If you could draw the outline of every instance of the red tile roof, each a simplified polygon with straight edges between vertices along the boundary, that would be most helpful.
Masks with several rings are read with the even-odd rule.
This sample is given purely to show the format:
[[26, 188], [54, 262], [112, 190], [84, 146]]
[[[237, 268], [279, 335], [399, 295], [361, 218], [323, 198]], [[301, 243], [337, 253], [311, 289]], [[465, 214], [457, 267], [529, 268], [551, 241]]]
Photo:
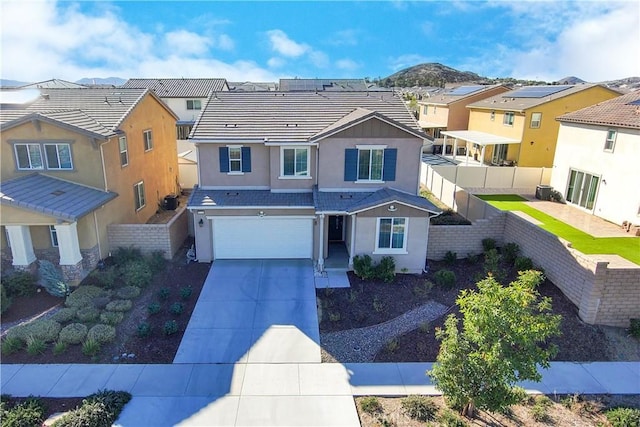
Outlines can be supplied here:
[[640, 129], [640, 89], [626, 94], [582, 109], [577, 111], [565, 114], [556, 119], [561, 122], [579, 123], [611, 126]]

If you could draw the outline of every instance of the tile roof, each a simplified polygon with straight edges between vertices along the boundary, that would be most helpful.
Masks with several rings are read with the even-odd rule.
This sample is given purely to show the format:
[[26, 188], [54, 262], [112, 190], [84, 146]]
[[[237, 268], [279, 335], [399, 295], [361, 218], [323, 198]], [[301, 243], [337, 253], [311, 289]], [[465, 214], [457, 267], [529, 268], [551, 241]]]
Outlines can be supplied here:
[[87, 86], [85, 85], [68, 81], [59, 79], [51, 79], [49, 80], [43, 81], [24, 85], [19, 87], [22, 88], [81, 88], [86, 88]]
[[623, 127], [627, 128], [640, 129], [640, 89], [627, 94], [569, 113], [562, 115], [556, 119], [561, 122], [580, 123], [588, 124]]
[[118, 196], [113, 192], [108, 192], [41, 174], [35, 173], [2, 182], [0, 192], [0, 204], [28, 210], [60, 219], [70, 221], [75, 221], [105, 204]]
[[[508, 89], [502, 85], [498, 84], [496, 85], [461, 86], [439, 93], [430, 94], [430, 96], [423, 98], [417, 102], [422, 105], [448, 105], [453, 103], [462, 101], [468, 98], [501, 86], [505, 88], [505, 93]], [[468, 88], [469, 92], [462, 94], [454, 94], [456, 89], [461, 89], [464, 88]], [[465, 90], [460, 92], [466, 92]]]
[[385, 117], [422, 135], [422, 132], [415, 119], [400, 96], [391, 92], [238, 92], [219, 92], [210, 99], [192, 130], [191, 139], [215, 141], [246, 140], [264, 141], [266, 139], [281, 142], [307, 142], [317, 134], [345, 117], [359, 108], [379, 113]]
[[160, 98], [208, 98], [211, 92], [227, 91], [227, 81], [223, 78], [150, 78], [148, 79], [130, 79], [120, 87], [125, 88], [147, 88], [154, 91]]
[[323, 192], [314, 187], [314, 201], [317, 212], [337, 212], [356, 213], [362, 211], [384, 204], [392, 202], [401, 203], [428, 211], [434, 213], [439, 213], [442, 211], [426, 199], [422, 197], [403, 192], [388, 187], [372, 192]]
[[313, 196], [311, 192], [302, 193], [298, 192], [288, 193], [272, 192], [269, 190], [213, 190], [194, 188], [188, 202], [188, 206], [192, 208], [231, 208], [235, 207], [239, 208], [246, 207], [304, 207], [313, 208]]
[[280, 79], [279, 84], [279, 90], [288, 92], [291, 91], [366, 91], [368, 88], [367, 83], [362, 79], [296, 79]]
[[[554, 85], [531, 86], [519, 87], [511, 91], [507, 92], [477, 101], [468, 105], [467, 108], [473, 108], [506, 111], [518, 111], [523, 112], [528, 109], [589, 89], [600, 85], [594, 84], [578, 84], [574, 85], [567, 85], [565, 89], [543, 97], [519, 97], [516, 92], [536, 88], [543, 90], [545, 88], [554, 87]], [[619, 93], [611, 89], [607, 88], [613, 93]]]
[[227, 82], [230, 91], [273, 91], [277, 90], [277, 83], [273, 82]]

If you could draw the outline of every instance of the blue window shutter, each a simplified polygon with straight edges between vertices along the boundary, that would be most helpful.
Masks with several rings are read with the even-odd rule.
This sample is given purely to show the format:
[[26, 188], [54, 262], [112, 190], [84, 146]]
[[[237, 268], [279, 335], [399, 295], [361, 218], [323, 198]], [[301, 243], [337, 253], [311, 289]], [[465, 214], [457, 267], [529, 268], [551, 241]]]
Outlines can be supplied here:
[[344, 179], [344, 181], [356, 181], [357, 179], [358, 149], [345, 149]]
[[241, 150], [242, 168], [242, 172], [251, 172], [251, 148], [249, 147], [242, 147]]
[[229, 172], [229, 152], [227, 147], [219, 147], [220, 172], [227, 173]]
[[396, 179], [397, 149], [393, 148], [394, 149], [385, 149], [384, 152], [383, 178], [383, 181], [395, 181]]

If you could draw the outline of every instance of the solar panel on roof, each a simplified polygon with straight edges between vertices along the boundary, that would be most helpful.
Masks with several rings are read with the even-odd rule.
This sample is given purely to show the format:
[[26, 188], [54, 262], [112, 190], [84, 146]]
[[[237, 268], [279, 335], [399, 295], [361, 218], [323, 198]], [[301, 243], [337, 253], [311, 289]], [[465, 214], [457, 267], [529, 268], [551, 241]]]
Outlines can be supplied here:
[[510, 93], [503, 95], [503, 97], [508, 98], [540, 98], [548, 96], [563, 91], [572, 87], [574, 87], [570, 85], [555, 85], [551, 86], [531, 86], [522, 88]]
[[628, 105], [640, 105], [640, 99], [638, 99], [634, 101], [628, 103]]
[[447, 93], [447, 95], [451, 95], [458, 96], [467, 95], [474, 92], [481, 90], [485, 86], [481, 86], [478, 85], [474, 86], [462, 86], [458, 87]]

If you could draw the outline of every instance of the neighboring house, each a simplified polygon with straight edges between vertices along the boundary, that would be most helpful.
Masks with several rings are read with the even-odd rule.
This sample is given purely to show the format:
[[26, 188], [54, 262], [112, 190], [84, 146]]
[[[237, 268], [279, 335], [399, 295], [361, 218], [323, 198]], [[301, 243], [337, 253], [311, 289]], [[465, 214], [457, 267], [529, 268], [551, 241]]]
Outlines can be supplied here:
[[[479, 100], [506, 92], [510, 90], [508, 87], [501, 85], [464, 85], [449, 89], [440, 93], [431, 94], [428, 96], [423, 96], [421, 100], [418, 100], [418, 123], [430, 137], [437, 139], [441, 138], [440, 132], [444, 130], [464, 130], [468, 129], [469, 117], [469, 111], [466, 107], [470, 104]], [[439, 152], [443, 149], [440, 145]]]
[[424, 198], [418, 196], [420, 156], [425, 138], [401, 97], [391, 92], [272, 92], [220, 93], [207, 104], [191, 135], [198, 152], [199, 186], [192, 193], [187, 207], [194, 214], [196, 254], [200, 262], [232, 258], [306, 258], [314, 260], [319, 271], [323, 270], [326, 258], [334, 259], [340, 251], [345, 254], [344, 267], [352, 266], [355, 255], [370, 254], [375, 260], [387, 255], [393, 256], [398, 270], [421, 272], [425, 265], [430, 216], [440, 211]]
[[466, 147], [468, 152], [481, 162], [493, 165], [515, 165], [523, 167], [552, 167], [559, 125], [555, 119], [561, 115], [619, 96], [618, 92], [600, 85], [590, 84], [570, 85], [526, 86], [472, 103], [467, 106], [470, 110], [468, 131], [471, 131], [470, 138], [466, 138], [464, 131], [454, 131], [448, 135], [444, 142], [446, 147], [449, 138], [454, 138], [454, 145]]
[[277, 91], [277, 83], [273, 82], [228, 82], [228, 86], [230, 91], [243, 92], [250, 91], [248, 92], [261, 91]]
[[369, 89], [365, 79], [307, 79], [295, 78], [293, 79], [280, 79], [278, 90], [285, 92], [310, 91], [314, 92], [317, 91], [358, 91], [363, 92]]
[[50, 79], [50, 80], [33, 83], [24, 85], [19, 87], [19, 89], [49, 89], [80, 88], [85, 88], [88, 86], [80, 84], [59, 79]]
[[177, 191], [177, 159], [174, 132], [177, 116], [152, 92], [145, 89], [86, 89], [40, 89], [40, 97], [25, 104], [3, 104], [0, 113], [1, 147], [0, 234], [3, 264], [10, 263], [17, 269], [31, 269], [37, 259], [47, 259], [60, 266], [67, 281], [80, 279], [111, 251], [107, 235], [107, 225], [115, 224], [145, 223], [157, 210], [164, 197]]
[[[165, 102], [178, 117], [175, 133], [175, 137], [177, 141], [177, 152], [182, 159], [185, 152], [194, 149], [187, 139], [193, 126], [210, 96], [215, 93], [230, 90], [225, 78], [140, 78], [128, 80], [121, 88], [146, 88], [151, 90]], [[180, 161], [179, 181], [181, 188], [190, 189], [198, 182], [193, 180], [193, 164], [188, 161]]]
[[625, 95], [558, 117], [560, 125], [551, 181], [551, 185], [562, 194], [568, 202], [609, 221], [621, 225], [625, 223], [640, 226], [640, 193], [637, 188], [640, 183], [640, 169], [637, 164], [640, 157], [640, 89]]

